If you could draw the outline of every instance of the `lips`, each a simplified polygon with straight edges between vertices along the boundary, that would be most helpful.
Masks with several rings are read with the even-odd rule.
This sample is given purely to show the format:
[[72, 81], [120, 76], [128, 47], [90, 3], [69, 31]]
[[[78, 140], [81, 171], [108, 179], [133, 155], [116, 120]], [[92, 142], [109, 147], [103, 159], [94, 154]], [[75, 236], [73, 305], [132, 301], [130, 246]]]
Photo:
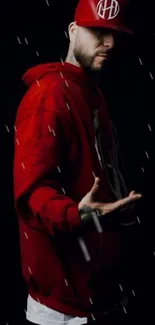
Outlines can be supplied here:
[[105, 57], [105, 58], [109, 58], [109, 55], [107, 54], [98, 54], [98, 56]]
[[109, 55], [103, 54], [105, 55], [99, 55], [99, 54], [96, 56], [101, 57], [108, 60], [109, 59]]

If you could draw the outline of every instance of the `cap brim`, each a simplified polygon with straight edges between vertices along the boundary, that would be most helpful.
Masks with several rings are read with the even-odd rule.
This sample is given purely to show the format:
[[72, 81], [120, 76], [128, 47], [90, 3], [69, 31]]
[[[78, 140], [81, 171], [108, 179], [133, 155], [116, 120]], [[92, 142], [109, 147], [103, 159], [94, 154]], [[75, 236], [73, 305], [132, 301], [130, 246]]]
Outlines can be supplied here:
[[93, 22], [76, 21], [76, 23], [78, 26], [85, 27], [97, 27], [114, 30], [120, 32], [127, 33], [125, 34], [135, 35], [135, 33], [131, 30], [127, 28], [125, 28], [122, 26], [116, 25], [118, 26], [111, 25], [109, 24], [105, 25], [107, 24], [102, 25], [99, 21]]

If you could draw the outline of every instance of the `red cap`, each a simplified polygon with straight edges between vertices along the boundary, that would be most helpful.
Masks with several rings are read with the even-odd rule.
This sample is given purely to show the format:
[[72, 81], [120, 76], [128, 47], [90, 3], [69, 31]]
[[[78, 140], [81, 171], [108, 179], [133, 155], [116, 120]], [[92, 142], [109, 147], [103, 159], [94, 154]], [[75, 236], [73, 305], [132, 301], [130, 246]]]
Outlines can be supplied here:
[[89, 27], [101, 27], [115, 30], [123, 32], [128, 33], [134, 34], [134, 32], [126, 27], [124, 20], [125, 18], [125, 11], [127, 7], [128, 1], [129, 0], [80, 0], [77, 6], [74, 18], [74, 20], [78, 26]]

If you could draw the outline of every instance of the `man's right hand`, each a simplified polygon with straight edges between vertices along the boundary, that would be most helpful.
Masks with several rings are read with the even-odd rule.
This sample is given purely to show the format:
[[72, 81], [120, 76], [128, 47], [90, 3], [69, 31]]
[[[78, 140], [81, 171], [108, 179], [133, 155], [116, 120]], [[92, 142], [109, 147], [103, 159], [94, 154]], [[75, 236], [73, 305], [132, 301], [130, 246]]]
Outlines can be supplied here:
[[128, 208], [128, 205], [135, 203], [140, 200], [143, 196], [140, 194], [133, 191], [130, 192], [128, 197], [126, 197], [115, 202], [108, 203], [102, 202], [97, 202], [96, 198], [99, 187], [99, 185], [100, 179], [96, 177], [92, 188], [80, 202], [78, 206], [79, 210], [87, 207], [93, 209], [98, 209], [102, 215], [105, 215], [116, 210], [120, 210], [121, 211], [123, 209]]

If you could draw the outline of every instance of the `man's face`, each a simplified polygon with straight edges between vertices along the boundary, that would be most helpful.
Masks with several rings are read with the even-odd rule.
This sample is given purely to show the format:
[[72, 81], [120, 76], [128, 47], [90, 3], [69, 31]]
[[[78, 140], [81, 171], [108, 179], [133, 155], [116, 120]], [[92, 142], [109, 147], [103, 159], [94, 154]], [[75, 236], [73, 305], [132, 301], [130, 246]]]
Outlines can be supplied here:
[[73, 53], [74, 55], [76, 60], [77, 60], [81, 67], [92, 72], [101, 72], [108, 61], [109, 60], [111, 51], [114, 47], [114, 34], [110, 31], [106, 30], [102, 28], [93, 28], [77, 27], [77, 32], [75, 36], [73, 49]]

